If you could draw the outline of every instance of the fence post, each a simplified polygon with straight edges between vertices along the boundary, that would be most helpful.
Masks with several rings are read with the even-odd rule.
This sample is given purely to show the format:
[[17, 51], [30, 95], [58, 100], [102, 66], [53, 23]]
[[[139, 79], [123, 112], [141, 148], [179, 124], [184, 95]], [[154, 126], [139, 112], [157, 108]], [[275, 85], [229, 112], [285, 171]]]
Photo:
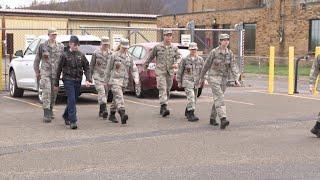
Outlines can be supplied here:
[[1, 61], [0, 68], [0, 91], [4, 90], [3, 79], [3, 73], [4, 75], [3, 70], [3, 59], [2, 50], [2, 46], [3, 42], [1, 40], [0, 43], [0, 63]]
[[[314, 87], [313, 94], [314, 95], [318, 95], [317, 86], [318, 86], [319, 74], [318, 76]], [[320, 56], [320, 46], [318, 46], [317, 48], [316, 46], [315, 53], [315, 60], [319, 54]]]
[[269, 65], [269, 76], [268, 91], [269, 93], [273, 93], [274, 91], [274, 70], [275, 54], [275, 47], [273, 46], [271, 46], [270, 49]]
[[290, 46], [289, 49], [289, 53], [288, 70], [288, 93], [289, 95], [293, 95], [294, 93], [294, 47]]
[[195, 32], [195, 21], [193, 20], [189, 22], [188, 21], [187, 27], [190, 31], [191, 37], [191, 42], [194, 42]]
[[243, 70], [244, 66], [244, 40], [245, 32], [244, 28], [243, 23], [240, 23], [235, 26], [237, 27], [235, 27], [239, 34], [238, 49], [238, 56], [239, 70], [242, 75], [244, 68]]

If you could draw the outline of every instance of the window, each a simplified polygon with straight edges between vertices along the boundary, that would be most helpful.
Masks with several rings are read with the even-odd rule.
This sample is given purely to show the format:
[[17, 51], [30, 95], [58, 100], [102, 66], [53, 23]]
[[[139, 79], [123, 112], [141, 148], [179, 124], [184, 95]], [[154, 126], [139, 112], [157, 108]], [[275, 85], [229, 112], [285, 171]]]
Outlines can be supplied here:
[[255, 53], [255, 49], [256, 33], [256, 24], [244, 24], [245, 34], [245, 45], [244, 43], [245, 53], [246, 53], [250, 54]]
[[33, 41], [28, 47], [25, 52], [25, 55], [36, 54], [37, 48], [39, 43], [39, 39], [37, 39]]
[[141, 51], [142, 51], [142, 47], [140, 46], [136, 46], [132, 53], [132, 57], [133, 56], [136, 58], [140, 59]]
[[309, 52], [314, 52], [316, 47], [320, 45], [320, 20], [311, 20], [310, 23], [309, 41]]

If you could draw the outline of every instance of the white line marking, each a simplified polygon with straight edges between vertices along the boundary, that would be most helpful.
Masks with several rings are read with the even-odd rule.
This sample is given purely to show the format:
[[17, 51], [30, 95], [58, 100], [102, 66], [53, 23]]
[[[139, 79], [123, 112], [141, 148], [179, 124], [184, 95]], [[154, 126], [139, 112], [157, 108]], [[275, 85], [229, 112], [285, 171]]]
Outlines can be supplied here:
[[38, 108], [42, 108], [42, 106], [37, 104], [36, 104], [26, 101], [14, 98], [6, 96], [2, 97], [4, 98], [16, 101], [24, 103]]
[[319, 98], [315, 98], [302, 96], [295, 95], [291, 95], [279, 93], [271, 93], [271, 94], [267, 92], [255, 90], [250, 91], [248, 92], [257, 93], [269, 95], [285, 96], [287, 97], [298, 98], [312, 100], [320, 101], [320, 100]]
[[[225, 99], [225, 101], [235, 103], [247, 105], [252, 106], [254, 106], [256, 104], [245, 102], [233, 100]], [[201, 97], [212, 98], [211, 96], [210, 96], [203, 96]]]
[[130, 100], [126, 99], [125, 100], [125, 101], [130, 102], [136, 104], [147, 106], [155, 108], [159, 108], [161, 106], [150, 105], [152, 104], [147, 104], [143, 103]]

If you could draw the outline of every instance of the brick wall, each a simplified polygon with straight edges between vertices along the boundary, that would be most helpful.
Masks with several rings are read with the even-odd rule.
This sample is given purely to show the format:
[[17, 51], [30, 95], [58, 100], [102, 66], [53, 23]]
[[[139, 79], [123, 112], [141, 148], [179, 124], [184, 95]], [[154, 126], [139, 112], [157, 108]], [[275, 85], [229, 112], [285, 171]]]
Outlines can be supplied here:
[[188, 0], [188, 12], [196, 12], [208, 10], [218, 10], [237, 9], [244, 8], [255, 7], [259, 6], [259, 4], [261, 0]]
[[[254, 55], [264, 56], [269, 54], [269, 46], [275, 46], [277, 56], [288, 57], [288, 50], [289, 46], [295, 46], [295, 55], [300, 55], [308, 53], [310, 20], [315, 19], [320, 19], [320, 3], [312, 3], [307, 5], [305, 10], [301, 9], [298, 3], [294, 3], [294, 0], [282, 1], [286, 3], [281, 5], [280, 0], [275, 0], [274, 3], [269, 6], [257, 8], [245, 9], [201, 12], [181, 14], [175, 17], [171, 16], [160, 16], [157, 21], [158, 27], [181, 27], [186, 25], [188, 21], [195, 20], [196, 25], [203, 25], [207, 28], [212, 28], [213, 19], [216, 19], [215, 27], [221, 28], [223, 24], [231, 24], [231, 27], [240, 22], [249, 23], [256, 23], [256, 30], [255, 51]], [[237, 51], [237, 33], [231, 33], [231, 48], [235, 51]], [[207, 32], [205, 37], [211, 40], [213, 37], [212, 32]], [[283, 40], [281, 43], [279, 33], [282, 28], [283, 30]], [[215, 2], [219, 0], [211, 0]], [[284, 14], [281, 17], [280, 14]]]

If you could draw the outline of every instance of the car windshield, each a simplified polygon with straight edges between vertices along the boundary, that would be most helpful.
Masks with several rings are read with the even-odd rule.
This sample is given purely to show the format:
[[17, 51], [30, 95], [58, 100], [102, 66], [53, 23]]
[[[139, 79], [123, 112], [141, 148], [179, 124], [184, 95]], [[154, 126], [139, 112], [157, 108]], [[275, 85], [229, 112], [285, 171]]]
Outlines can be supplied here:
[[[83, 53], [87, 55], [92, 55], [95, 50], [99, 49], [100, 45], [100, 41], [80, 41], [80, 43], [79, 50]], [[67, 46], [68, 48], [68, 41], [64, 42], [62, 42], [66, 48]]]

